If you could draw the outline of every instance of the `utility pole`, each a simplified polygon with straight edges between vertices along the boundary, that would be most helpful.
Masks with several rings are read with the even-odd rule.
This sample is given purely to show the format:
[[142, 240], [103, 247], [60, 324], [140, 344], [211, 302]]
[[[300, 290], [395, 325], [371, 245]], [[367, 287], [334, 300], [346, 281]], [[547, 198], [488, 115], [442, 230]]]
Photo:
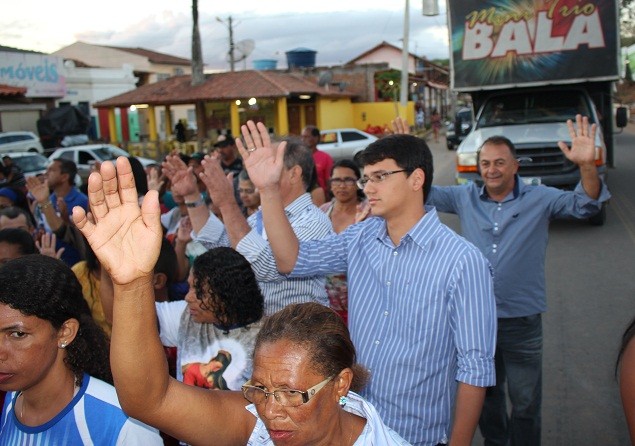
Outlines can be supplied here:
[[228, 28], [229, 34], [229, 52], [228, 52], [230, 67], [230, 71], [233, 72], [235, 71], [235, 60], [234, 51], [235, 47], [233, 37], [233, 33], [232, 16], [228, 16], [227, 23], [222, 19], [216, 16], [217, 21], [224, 24]]
[[402, 60], [401, 82], [400, 97], [400, 102], [402, 107], [407, 107], [409, 87], [408, 83], [409, 77], [409, 0], [405, 0], [404, 22], [403, 37]]

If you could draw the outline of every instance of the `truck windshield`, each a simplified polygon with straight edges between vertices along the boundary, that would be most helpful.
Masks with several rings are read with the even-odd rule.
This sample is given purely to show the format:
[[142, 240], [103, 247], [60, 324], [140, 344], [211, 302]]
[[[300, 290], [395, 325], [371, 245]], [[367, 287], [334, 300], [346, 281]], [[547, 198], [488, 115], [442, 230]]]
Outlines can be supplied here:
[[575, 90], [563, 91], [552, 90], [537, 93], [521, 92], [517, 94], [509, 93], [502, 96], [494, 96], [486, 102], [479, 117], [478, 126], [485, 127], [507, 125], [519, 125], [533, 123], [563, 122], [569, 119], [574, 119], [576, 114], [589, 116], [591, 122], [594, 122], [586, 96], [582, 91]]

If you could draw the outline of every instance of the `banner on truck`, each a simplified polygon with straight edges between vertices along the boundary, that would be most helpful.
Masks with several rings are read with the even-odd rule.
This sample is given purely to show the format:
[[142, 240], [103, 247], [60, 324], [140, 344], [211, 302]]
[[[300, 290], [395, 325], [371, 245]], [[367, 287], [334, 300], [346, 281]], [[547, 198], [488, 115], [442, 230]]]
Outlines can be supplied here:
[[618, 78], [618, 50], [619, 44], [616, 0], [449, 0], [449, 19], [452, 44], [453, 88], [460, 90], [470, 90], [550, 83], [563, 83], [584, 80], [614, 80]]

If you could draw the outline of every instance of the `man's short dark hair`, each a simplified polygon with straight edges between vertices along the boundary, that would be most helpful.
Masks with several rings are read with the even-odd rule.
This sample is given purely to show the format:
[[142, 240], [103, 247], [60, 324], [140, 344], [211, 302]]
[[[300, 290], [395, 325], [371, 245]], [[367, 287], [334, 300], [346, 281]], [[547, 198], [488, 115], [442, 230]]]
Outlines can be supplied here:
[[53, 161], [60, 163], [60, 169], [62, 174], [68, 174], [68, 181], [69, 185], [74, 186], [75, 178], [77, 174], [77, 167], [74, 161], [63, 158], [58, 158]]
[[306, 127], [305, 125], [305, 130], [309, 130], [312, 137], [319, 137], [320, 135], [320, 131], [318, 127], [314, 125], [307, 125]]
[[302, 169], [302, 179], [305, 189], [311, 184], [311, 175], [314, 168], [314, 162], [311, 149], [302, 143], [301, 139], [294, 137], [288, 137], [284, 138], [287, 143], [285, 150], [283, 162], [286, 169], [290, 169], [297, 165]]
[[25, 218], [27, 224], [33, 227], [35, 226], [35, 221], [33, 215], [29, 213], [26, 209], [18, 206], [10, 206], [0, 210], [0, 216], [4, 216], [11, 220], [18, 218], [22, 214]]
[[481, 146], [477, 149], [477, 157], [476, 161], [478, 166], [480, 159], [480, 153], [484, 146], [489, 144], [492, 145], [503, 145], [507, 146], [513, 159], [516, 159], [516, 150], [514, 145], [511, 140], [503, 136], [499, 135], [495, 135], [486, 139]]
[[5, 243], [18, 246], [21, 255], [26, 255], [38, 253], [33, 236], [23, 229], [17, 228], [6, 228], [1, 230], [0, 231], [0, 243]]
[[401, 169], [405, 170], [408, 176], [417, 168], [421, 168], [425, 174], [424, 187], [424, 200], [429, 195], [433, 179], [433, 160], [431, 152], [426, 142], [422, 139], [412, 135], [402, 134], [397, 134], [384, 137], [373, 142], [365, 149], [356, 156], [356, 161], [363, 167], [381, 162], [385, 159], [393, 159], [399, 167]]

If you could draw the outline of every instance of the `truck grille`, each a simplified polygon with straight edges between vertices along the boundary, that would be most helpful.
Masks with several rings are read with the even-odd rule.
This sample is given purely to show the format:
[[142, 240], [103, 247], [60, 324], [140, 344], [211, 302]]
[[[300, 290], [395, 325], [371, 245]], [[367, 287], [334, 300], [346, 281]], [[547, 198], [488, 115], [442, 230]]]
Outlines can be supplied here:
[[558, 146], [530, 145], [523, 145], [521, 146], [516, 146], [516, 154], [520, 164], [519, 173], [522, 176], [540, 176], [570, 173], [578, 167], [566, 158]]

